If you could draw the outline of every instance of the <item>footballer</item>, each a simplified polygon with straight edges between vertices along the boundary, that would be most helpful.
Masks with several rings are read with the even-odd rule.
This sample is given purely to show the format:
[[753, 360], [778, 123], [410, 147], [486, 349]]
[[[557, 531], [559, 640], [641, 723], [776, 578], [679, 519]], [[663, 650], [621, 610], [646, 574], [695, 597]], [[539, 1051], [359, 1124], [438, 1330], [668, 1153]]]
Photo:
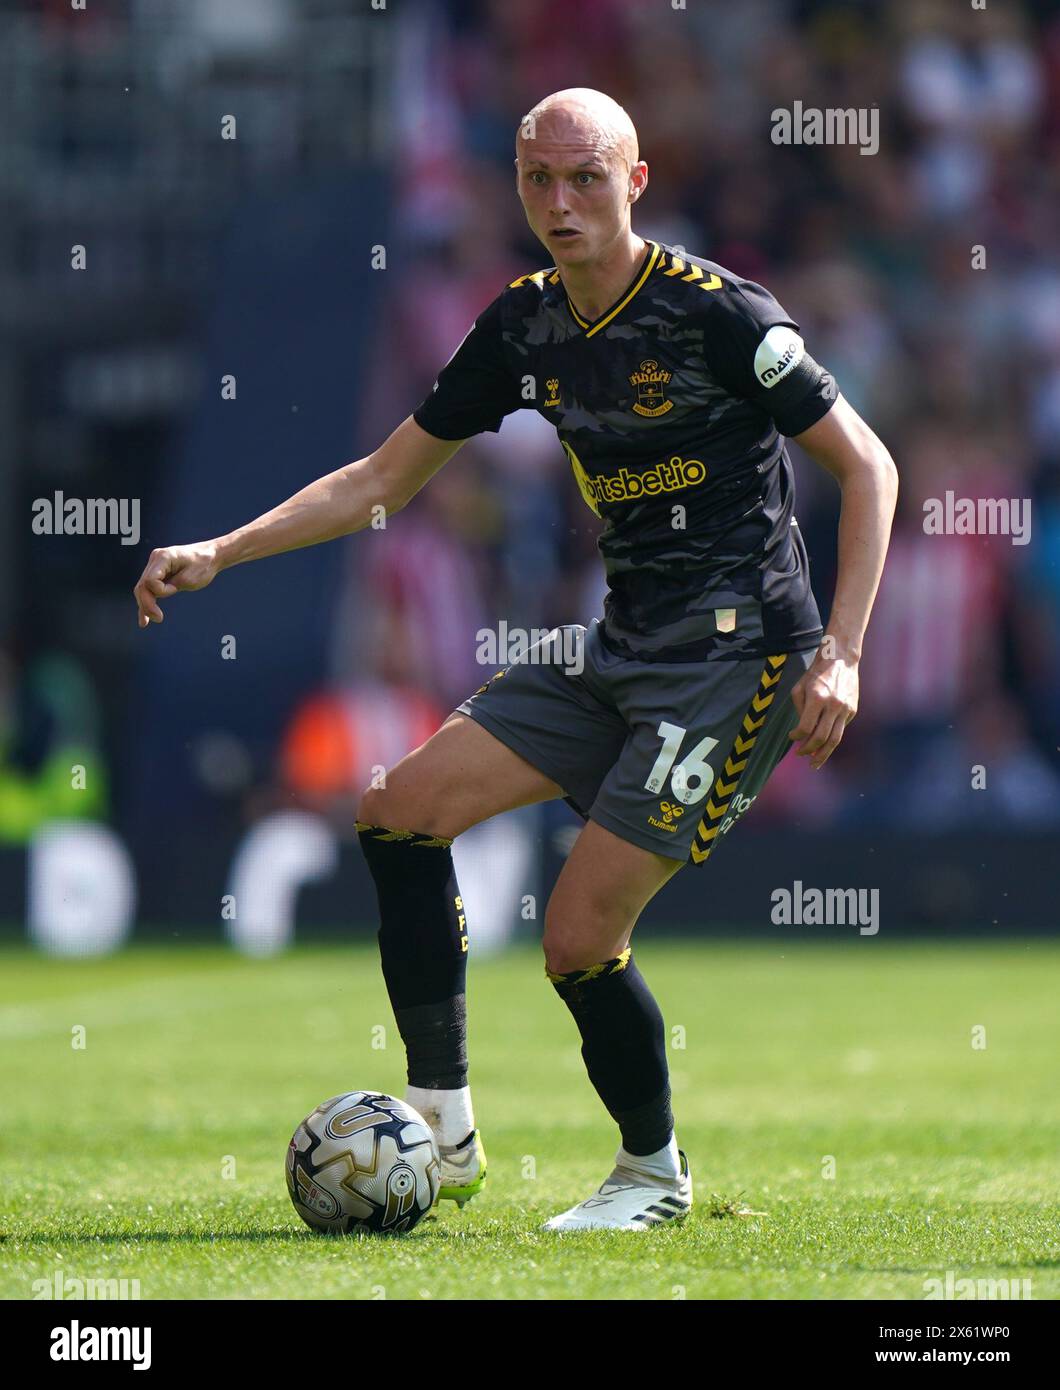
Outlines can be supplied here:
[[[223, 537], [153, 551], [135, 588], [141, 628], [163, 619], [159, 600], [203, 586], [232, 565], [341, 537], [367, 527], [378, 505], [396, 513], [472, 437], [518, 409], [533, 408], [555, 427], [584, 501], [604, 522], [599, 542], [609, 586], [603, 617], [577, 629], [578, 661], [566, 641], [535, 649], [493, 677], [361, 799], [356, 829], [379, 895], [381, 968], [408, 1059], [408, 1100], [433, 1126], [442, 1158], [442, 1197], [464, 1204], [484, 1185], [485, 1159], [468, 1085], [465, 997], [468, 934], [451, 853], [452, 840], [471, 826], [512, 808], [564, 797], [585, 820], [549, 900], [542, 937], [547, 978], [575, 1020], [589, 1079], [620, 1132], [614, 1169], [594, 1194], [546, 1224], [553, 1231], [605, 1228], [640, 1231], [683, 1218], [693, 1204], [690, 1167], [675, 1138], [662, 1014], [634, 958], [630, 936], [644, 906], [683, 865], [702, 866], [791, 746], [817, 770], [832, 755], [857, 707], [859, 658], [888, 543], [898, 481], [889, 453], [806, 350], [797, 325], [767, 290], [701, 257], [635, 234], [630, 214], [649, 184], [632, 121], [610, 97], [588, 88], [549, 95], [523, 119], [516, 138], [516, 191], [551, 264], [514, 280], [481, 313], [423, 402], [373, 453], [320, 478], [270, 512]], [[805, 548], [795, 517], [787, 436], [833, 475], [842, 491], [835, 596], [826, 631], [811, 589]]]

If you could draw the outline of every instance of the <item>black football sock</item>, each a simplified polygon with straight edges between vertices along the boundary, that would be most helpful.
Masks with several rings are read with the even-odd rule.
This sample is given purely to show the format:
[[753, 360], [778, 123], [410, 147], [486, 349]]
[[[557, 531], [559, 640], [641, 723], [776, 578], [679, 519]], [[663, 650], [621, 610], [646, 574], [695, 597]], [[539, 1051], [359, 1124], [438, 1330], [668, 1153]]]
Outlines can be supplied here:
[[547, 975], [573, 1016], [582, 1038], [582, 1054], [591, 1082], [620, 1129], [623, 1147], [632, 1155], [650, 1155], [665, 1147], [673, 1134], [673, 1127], [663, 1017], [628, 949], [616, 959], [566, 974]]
[[467, 1085], [467, 1059], [465, 993], [467, 946], [466, 923], [453, 865], [450, 839], [357, 823], [359, 839], [376, 887], [380, 913], [379, 944], [384, 977], [399, 1032], [406, 1047], [409, 1085], [427, 1089], [458, 1089]]

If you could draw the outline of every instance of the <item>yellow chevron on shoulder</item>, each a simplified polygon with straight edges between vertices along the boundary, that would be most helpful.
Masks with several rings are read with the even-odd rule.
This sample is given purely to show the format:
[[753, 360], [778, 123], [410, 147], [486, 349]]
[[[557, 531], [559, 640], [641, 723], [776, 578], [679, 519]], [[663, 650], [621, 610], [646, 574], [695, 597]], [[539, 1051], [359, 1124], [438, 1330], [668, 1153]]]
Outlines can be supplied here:
[[761, 713], [769, 708], [775, 697], [773, 693], [762, 695], [756, 693], [752, 701], [752, 707], [756, 713]]
[[757, 720], [751, 720], [750, 715], [746, 714], [743, 721], [743, 728], [748, 734], [757, 733], [765, 722], [765, 715], [763, 715]]
[[767, 656], [767, 661], [774, 670], [777, 670], [784, 665], [787, 659], [787, 654]]
[[708, 799], [705, 810], [711, 819], [717, 819], [725, 815], [728, 809], [729, 803], [727, 800], [719, 806], [715, 805], [712, 794]]
[[734, 745], [734, 752], [741, 755], [748, 754], [753, 748], [756, 740], [754, 736], [745, 740], [741, 735], [737, 735]]
[[747, 762], [746, 758], [736, 763], [730, 755], [726, 760], [724, 770], [726, 775], [730, 777], [736, 777], [746, 768]]
[[548, 267], [519, 277], [508, 285], [508, 288], [519, 288], [529, 281], [539, 289], [543, 288], [544, 277], [549, 277], [551, 283], [555, 284], [558, 280], [558, 270], [554, 267]]
[[763, 672], [761, 679], [761, 685], [768, 689], [777, 684], [781, 678], [782, 672], [778, 671], [771, 675]]
[[734, 778], [731, 782], [725, 783], [719, 778], [716, 782], [714, 790], [716, 794], [730, 797], [735, 790], [737, 785], [737, 779]]
[[698, 865], [705, 861], [709, 857], [710, 851], [710, 847], [704, 850], [700, 850], [694, 843], [690, 851], [693, 862]]
[[705, 821], [701, 820], [697, 832], [696, 838], [703, 841], [712, 841], [719, 832], [720, 826], [716, 825], [708, 827]]
[[670, 253], [670, 267], [662, 273], [668, 277], [680, 276], [685, 283], [696, 283], [700, 289], [712, 291], [722, 288], [724, 281], [715, 273], [707, 273], [700, 267], [692, 263], [687, 262], [677, 255]]

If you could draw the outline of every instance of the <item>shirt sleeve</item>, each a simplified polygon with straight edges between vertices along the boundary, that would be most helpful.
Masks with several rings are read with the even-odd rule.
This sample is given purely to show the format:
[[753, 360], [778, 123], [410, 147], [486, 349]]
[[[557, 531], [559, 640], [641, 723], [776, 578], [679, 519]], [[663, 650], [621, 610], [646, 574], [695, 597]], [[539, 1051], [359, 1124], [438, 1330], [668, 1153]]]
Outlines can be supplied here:
[[531, 403], [522, 398], [520, 379], [508, 368], [502, 332], [499, 296], [477, 319], [447, 364], [443, 367], [431, 392], [412, 414], [422, 429], [436, 437], [449, 440], [464, 439], [484, 431], [498, 432], [505, 416]]
[[714, 376], [734, 394], [757, 405], [772, 417], [779, 432], [787, 436], [799, 435], [824, 416], [835, 402], [837, 391], [835, 379], [807, 353], [799, 328], [769, 291], [751, 281], [741, 281], [729, 286], [715, 301], [705, 324], [704, 357]]

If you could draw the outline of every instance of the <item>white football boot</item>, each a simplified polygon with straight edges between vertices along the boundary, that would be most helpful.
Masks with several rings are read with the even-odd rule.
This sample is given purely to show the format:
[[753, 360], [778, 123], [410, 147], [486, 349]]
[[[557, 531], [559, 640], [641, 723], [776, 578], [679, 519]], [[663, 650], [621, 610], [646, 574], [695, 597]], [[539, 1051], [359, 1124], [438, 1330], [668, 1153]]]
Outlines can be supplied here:
[[482, 1190], [486, 1179], [486, 1157], [479, 1130], [475, 1129], [458, 1145], [438, 1145], [440, 1160], [440, 1188], [437, 1201], [452, 1200], [461, 1208]]
[[451, 1200], [461, 1207], [481, 1191], [486, 1179], [486, 1157], [480, 1132], [475, 1126], [470, 1092], [467, 1087], [450, 1090], [423, 1089], [409, 1086], [406, 1093], [406, 1103], [416, 1110], [434, 1133], [440, 1160], [440, 1188], [436, 1202]]
[[546, 1222], [543, 1229], [558, 1232], [600, 1229], [611, 1229], [639, 1231], [681, 1220], [689, 1214], [693, 1204], [692, 1185], [688, 1161], [683, 1151], [679, 1151], [681, 1170], [677, 1178], [669, 1180], [637, 1172], [620, 1164], [592, 1196], [563, 1213]]

